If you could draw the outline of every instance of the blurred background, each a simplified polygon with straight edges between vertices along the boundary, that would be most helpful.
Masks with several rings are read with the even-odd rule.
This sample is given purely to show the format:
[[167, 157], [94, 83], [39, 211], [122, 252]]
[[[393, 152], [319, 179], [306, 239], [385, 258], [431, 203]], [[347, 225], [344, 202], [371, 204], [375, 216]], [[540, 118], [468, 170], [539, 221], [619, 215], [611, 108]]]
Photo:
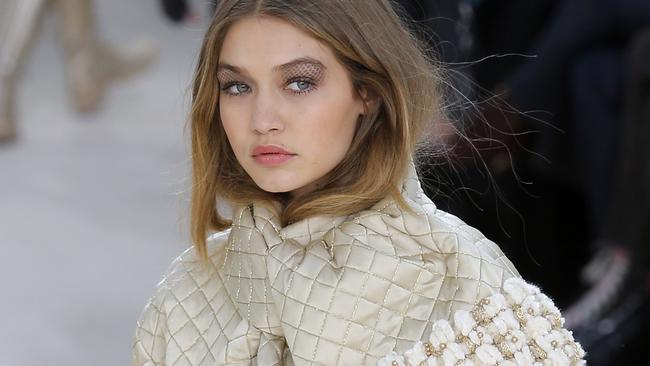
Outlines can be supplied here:
[[[129, 365], [132, 337], [137, 318], [169, 262], [187, 247], [188, 151], [185, 123], [189, 98], [188, 90], [198, 49], [214, 5], [204, 1], [153, 0], [0, 0], [0, 239], [3, 324], [0, 331], [0, 365]], [[650, 0], [399, 0], [404, 16], [412, 19], [444, 66], [449, 120], [465, 137], [445, 136], [449, 155], [427, 159], [427, 192], [441, 209], [454, 213], [500, 244], [525, 278], [537, 284], [563, 309], [568, 325], [589, 353], [589, 365], [648, 365], [650, 314], [649, 239], [650, 223]]]
[[[42, 5], [31, 42], [20, 61], [14, 82], [13, 117], [17, 136], [0, 144], [0, 286], [3, 290], [0, 296], [0, 365], [15, 366], [57, 365], [129, 365], [134, 323], [170, 261], [188, 247], [186, 211], [188, 165], [184, 126], [189, 97], [187, 91], [205, 25], [200, 19], [180, 25], [166, 20], [157, 1], [100, 0], [92, 2], [96, 36], [86, 47], [93, 50], [99, 39], [125, 58], [121, 62], [137, 64], [137, 72], [114, 82], [94, 70], [73, 77], [70, 73], [83, 70], [85, 62], [93, 70], [95, 51], [81, 51], [81, 66], [73, 65], [62, 40], [63, 6], [51, 0]], [[0, 0], [0, 56], [7, 64], [11, 16], [30, 14], [29, 0]], [[105, 84], [102, 98], [80, 112], [71, 90], [75, 77], [92, 84]], [[74, 12], [84, 6], [75, 3]], [[85, 37], [90, 30], [79, 31]], [[86, 20], [76, 20], [85, 27]]]

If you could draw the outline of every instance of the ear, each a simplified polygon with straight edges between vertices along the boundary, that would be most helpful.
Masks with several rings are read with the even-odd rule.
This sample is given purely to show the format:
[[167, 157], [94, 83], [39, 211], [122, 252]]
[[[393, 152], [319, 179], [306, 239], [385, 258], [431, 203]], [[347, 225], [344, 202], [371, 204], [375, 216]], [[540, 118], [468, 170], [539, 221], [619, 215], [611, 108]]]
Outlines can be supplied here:
[[369, 91], [365, 87], [361, 87], [358, 92], [360, 98], [362, 102], [363, 110], [361, 114], [369, 114], [373, 112], [378, 108], [379, 104], [379, 98], [373, 93]]

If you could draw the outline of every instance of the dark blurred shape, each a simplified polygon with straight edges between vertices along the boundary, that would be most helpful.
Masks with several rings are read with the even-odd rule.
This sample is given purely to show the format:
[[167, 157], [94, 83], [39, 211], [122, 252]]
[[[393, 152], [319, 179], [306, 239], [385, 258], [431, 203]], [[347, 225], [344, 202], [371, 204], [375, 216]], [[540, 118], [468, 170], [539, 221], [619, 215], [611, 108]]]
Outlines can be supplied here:
[[442, 86], [448, 106], [446, 113], [452, 119], [462, 124], [462, 115], [467, 106], [467, 100], [476, 96], [476, 89], [472, 81], [473, 68], [468, 63], [472, 55], [474, 38], [471, 32], [471, 25], [474, 20], [474, 13], [471, 1], [463, 0], [397, 0], [399, 5], [410, 17], [414, 21], [416, 34], [422, 39], [428, 41], [428, 45], [435, 60], [444, 66], [440, 71], [444, 73]]
[[175, 22], [180, 22], [184, 20], [188, 16], [189, 12], [189, 7], [186, 0], [161, 0], [161, 4], [163, 9], [164, 14], [171, 20]]
[[[620, 151], [614, 183], [614, 195], [606, 235], [626, 251], [629, 264], [623, 281], [612, 295], [613, 299], [599, 306], [597, 314], [576, 325], [575, 334], [591, 352], [590, 365], [610, 365], [614, 363], [622, 363], [628, 365], [645, 365], [649, 361], [643, 356], [647, 343], [645, 335], [650, 327], [650, 249], [648, 245], [650, 239], [650, 25], [643, 30], [636, 32], [626, 47], [624, 62], [626, 71], [622, 107]], [[595, 291], [609, 290], [606, 277], [575, 304], [572, 310], [579, 314], [590, 309], [587, 296], [597, 297]]]
[[617, 365], [644, 366], [648, 364], [648, 358], [645, 354], [647, 349], [646, 331], [650, 322], [650, 277], [646, 277], [644, 286], [637, 286], [630, 288], [625, 297], [622, 297], [615, 308], [602, 318], [589, 324], [573, 335], [579, 336], [583, 344], [589, 345], [589, 365]]
[[[167, 18], [174, 22], [179, 23], [197, 19], [197, 17], [191, 3], [185, 0], [161, 0], [161, 4], [163, 12]], [[218, 0], [206, 1], [209, 8], [209, 14], [211, 17], [214, 13], [218, 4]]]

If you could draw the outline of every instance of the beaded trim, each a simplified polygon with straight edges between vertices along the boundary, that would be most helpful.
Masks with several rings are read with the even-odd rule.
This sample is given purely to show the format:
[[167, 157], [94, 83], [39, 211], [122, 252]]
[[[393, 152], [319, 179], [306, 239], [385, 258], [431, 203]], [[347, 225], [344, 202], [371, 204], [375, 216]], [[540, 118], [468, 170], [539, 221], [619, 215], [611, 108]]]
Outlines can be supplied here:
[[446, 320], [438, 320], [432, 326], [430, 337], [426, 342], [418, 341], [411, 349], [399, 354], [393, 351], [379, 361], [378, 366], [486, 365], [512, 366], [517, 365], [585, 365], [584, 357], [585, 353], [580, 344], [575, 341], [571, 332], [563, 327], [564, 321], [559, 310], [548, 297], [540, 292], [539, 288], [527, 283], [519, 278], [512, 278], [505, 281], [502, 294], [498, 293], [482, 299], [471, 311], [459, 310], [454, 315], [452, 324]]

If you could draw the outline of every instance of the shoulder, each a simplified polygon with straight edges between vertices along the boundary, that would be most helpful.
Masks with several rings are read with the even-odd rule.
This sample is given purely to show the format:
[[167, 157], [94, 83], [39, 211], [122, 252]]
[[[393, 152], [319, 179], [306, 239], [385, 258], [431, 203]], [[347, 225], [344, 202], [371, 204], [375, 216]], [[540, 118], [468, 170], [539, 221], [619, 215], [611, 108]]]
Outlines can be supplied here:
[[[182, 354], [183, 350], [191, 348], [193, 343], [203, 332], [193, 320], [201, 309], [205, 308], [206, 302], [218, 292], [221, 286], [221, 281], [217, 269], [217, 265], [223, 258], [224, 247], [228, 237], [229, 230], [212, 235], [208, 240], [208, 255], [210, 259], [210, 265], [206, 266], [200, 260], [197, 250], [193, 247], [186, 250], [171, 263], [161, 281], [157, 284], [154, 292], [145, 306], [137, 322], [133, 346], [133, 365], [162, 365], [169, 354]], [[183, 328], [185, 334], [195, 334], [190, 337], [175, 337], [175, 341], [171, 346], [168, 341], [171, 336], [178, 333]]]
[[373, 242], [374, 246], [388, 253], [392, 253], [402, 257], [421, 258], [444, 262], [448, 276], [458, 279], [466, 278], [479, 279], [491, 288], [499, 289], [506, 278], [521, 277], [515, 267], [502, 251], [497, 244], [485, 237], [481, 232], [454, 215], [437, 208], [429, 198], [422, 194], [417, 197], [412, 212], [401, 208], [396, 203], [388, 201], [388, 205], [378, 206], [374, 215], [382, 219], [366, 220], [373, 225], [368, 228], [389, 238], [384, 246], [378, 239]]
[[173, 282], [180, 278], [189, 274], [197, 275], [203, 272], [209, 272], [211, 268], [217, 266], [223, 258], [225, 246], [230, 232], [230, 229], [210, 235], [206, 242], [206, 247], [209, 259], [208, 266], [204, 265], [201, 261], [197, 249], [193, 246], [187, 249], [174, 259], [168, 268], [165, 277], [162, 281]]
[[426, 361], [430, 364], [487, 364], [512, 365], [541, 363], [559, 365], [583, 365], [585, 353], [580, 344], [575, 341], [571, 332], [564, 328], [564, 320], [554, 303], [536, 287], [519, 278], [511, 278], [505, 281], [501, 292], [493, 294], [482, 299], [470, 310], [457, 310], [449, 321], [444, 318], [433, 323], [428, 340], [416, 342], [413, 347], [400, 354], [393, 351], [381, 360], [379, 365], [419, 365]]
[[181, 292], [189, 292], [204, 285], [208, 281], [216, 275], [216, 269], [222, 263], [225, 253], [225, 247], [230, 229], [213, 234], [207, 240], [207, 249], [209, 261], [207, 264], [201, 261], [197, 249], [193, 246], [187, 249], [171, 262], [166, 271], [162, 279], [156, 287], [156, 295], [160, 296], [164, 296], [166, 292], [178, 293]]
[[[481, 232], [477, 229], [467, 224], [462, 220], [454, 215], [434, 207], [435, 208], [427, 210], [430, 224], [432, 227], [432, 236], [437, 239], [436, 241], [442, 250], [450, 250], [459, 253], [459, 259], [468, 262], [474, 262], [478, 264], [487, 263], [500, 267], [506, 272], [506, 278], [515, 277], [521, 277], [512, 262], [511, 262], [496, 243], [489, 239]], [[446, 240], [449, 236], [454, 237], [452, 241]]]

